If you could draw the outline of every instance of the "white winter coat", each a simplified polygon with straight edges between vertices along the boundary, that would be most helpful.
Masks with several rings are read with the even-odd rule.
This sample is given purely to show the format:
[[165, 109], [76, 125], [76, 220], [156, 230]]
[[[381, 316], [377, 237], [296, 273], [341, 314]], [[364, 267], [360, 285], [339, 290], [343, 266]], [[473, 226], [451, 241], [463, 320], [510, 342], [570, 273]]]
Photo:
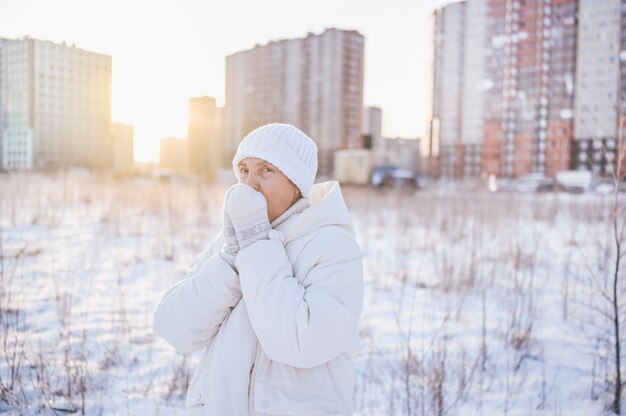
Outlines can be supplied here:
[[[229, 416], [234, 413], [246, 415], [351, 415], [354, 378], [350, 356], [358, 344], [357, 323], [363, 303], [362, 256], [356, 241], [352, 222], [337, 182], [327, 182], [314, 185], [309, 198], [312, 205], [299, 214], [293, 215], [269, 233], [269, 240], [261, 240], [240, 251], [235, 262], [239, 275], [218, 255], [224, 239], [218, 237], [198, 258], [188, 277], [169, 290], [158, 305], [154, 319], [154, 330], [184, 354], [206, 349], [189, 387], [186, 403], [189, 415]], [[224, 396], [232, 391], [220, 381], [224, 373], [242, 359], [239, 351], [253, 345], [253, 368], [248, 386], [238, 386], [247, 402], [229, 404]]]

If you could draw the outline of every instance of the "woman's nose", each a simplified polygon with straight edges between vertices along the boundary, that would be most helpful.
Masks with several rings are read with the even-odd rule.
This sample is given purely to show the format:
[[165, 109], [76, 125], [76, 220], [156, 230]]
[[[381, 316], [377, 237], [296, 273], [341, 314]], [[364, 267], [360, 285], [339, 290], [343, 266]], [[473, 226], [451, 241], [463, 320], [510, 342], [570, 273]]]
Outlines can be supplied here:
[[253, 173], [249, 173], [245, 181], [245, 183], [254, 189], [258, 191], [259, 189], [259, 179], [257, 175]]

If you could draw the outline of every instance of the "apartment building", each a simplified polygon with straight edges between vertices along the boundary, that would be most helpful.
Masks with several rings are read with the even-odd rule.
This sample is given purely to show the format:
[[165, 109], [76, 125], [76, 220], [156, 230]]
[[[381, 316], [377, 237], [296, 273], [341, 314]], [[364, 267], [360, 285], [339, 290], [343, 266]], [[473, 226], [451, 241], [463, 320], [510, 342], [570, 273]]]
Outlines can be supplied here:
[[0, 149], [1, 165], [3, 169], [54, 169], [78, 166], [96, 169], [110, 168], [111, 83], [111, 56], [87, 51], [72, 46], [27, 38], [17, 40], [0, 39]]
[[273, 122], [290, 123], [301, 129], [316, 141], [319, 151], [319, 173], [326, 176], [332, 173], [335, 150], [362, 147], [361, 126], [362, 119], [363, 91], [364, 37], [357, 32], [334, 29], [329, 29], [320, 34], [309, 34], [304, 38], [274, 41], [262, 46], [258, 45], [252, 49], [235, 53], [226, 57], [226, 83], [224, 164], [228, 163], [234, 153], [240, 140], [249, 132], [260, 125]]

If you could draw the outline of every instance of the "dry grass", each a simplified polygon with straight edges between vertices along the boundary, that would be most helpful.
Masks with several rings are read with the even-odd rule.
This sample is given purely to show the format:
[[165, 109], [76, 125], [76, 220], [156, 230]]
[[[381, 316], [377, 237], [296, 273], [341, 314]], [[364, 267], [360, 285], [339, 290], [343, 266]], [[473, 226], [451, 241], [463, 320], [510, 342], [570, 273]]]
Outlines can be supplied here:
[[[602, 408], [610, 384], [603, 321], [599, 315], [587, 312], [604, 307], [593, 288], [605, 283], [611, 251], [609, 230], [610, 199], [592, 195], [562, 195], [492, 194], [479, 190], [425, 189], [414, 194], [396, 190], [376, 192], [366, 188], [343, 188], [365, 257], [366, 300], [361, 325], [362, 343], [355, 357], [357, 376], [355, 404], [358, 415], [426, 415], [534, 413], [552, 415]], [[60, 174], [47, 176], [31, 174], [0, 175], [0, 384], [3, 405], [19, 414], [55, 413], [61, 409], [89, 414], [181, 414], [190, 372], [198, 357], [184, 359], [151, 334], [152, 309], [166, 288], [183, 277], [194, 258], [220, 229], [221, 207], [225, 186], [209, 186], [191, 181], [167, 185], [153, 180], [117, 181], [107, 177]]]

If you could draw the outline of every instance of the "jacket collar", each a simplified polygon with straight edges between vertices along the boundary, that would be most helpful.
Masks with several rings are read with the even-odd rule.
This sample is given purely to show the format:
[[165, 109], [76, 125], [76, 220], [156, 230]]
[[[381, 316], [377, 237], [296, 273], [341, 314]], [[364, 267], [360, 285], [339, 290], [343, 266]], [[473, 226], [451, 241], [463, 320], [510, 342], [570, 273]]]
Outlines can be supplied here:
[[353, 222], [346, 205], [338, 181], [329, 181], [316, 184], [312, 187], [309, 197], [310, 206], [300, 213], [293, 215], [275, 228], [285, 234], [285, 241], [289, 242], [303, 235], [320, 228], [329, 225], [336, 225], [344, 227], [354, 234]]

